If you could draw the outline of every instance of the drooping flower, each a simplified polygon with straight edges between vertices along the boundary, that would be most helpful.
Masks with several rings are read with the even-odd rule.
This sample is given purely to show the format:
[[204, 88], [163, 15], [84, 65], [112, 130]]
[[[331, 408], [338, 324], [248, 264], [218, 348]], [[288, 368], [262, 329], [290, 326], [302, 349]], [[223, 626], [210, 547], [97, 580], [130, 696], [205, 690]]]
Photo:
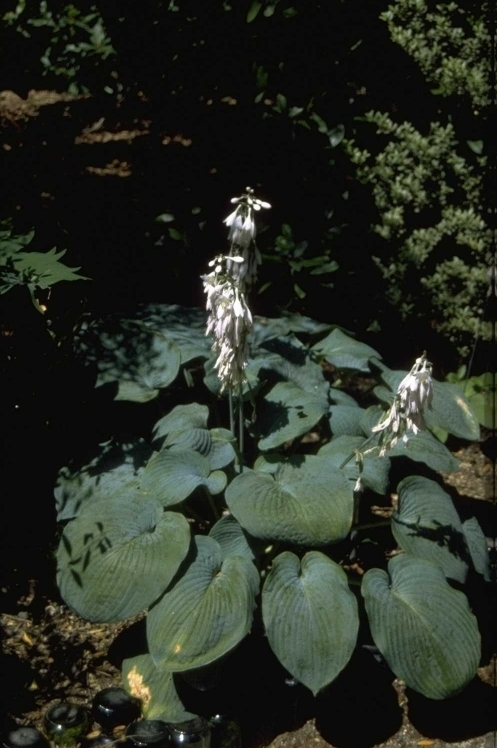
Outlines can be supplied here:
[[257, 268], [261, 261], [261, 257], [255, 243], [256, 233], [256, 225], [254, 212], [270, 208], [270, 204], [253, 197], [254, 191], [251, 187], [246, 187], [246, 193], [239, 197], [232, 198], [231, 203], [237, 205], [236, 209], [223, 221], [229, 228], [228, 240], [231, 244], [230, 253], [243, 257], [244, 262], [236, 264], [228, 262], [228, 270], [235, 279], [249, 287], [254, 283], [257, 277]]
[[392, 449], [401, 436], [406, 444], [409, 438], [408, 431], [416, 433], [426, 428], [424, 412], [432, 407], [433, 394], [432, 365], [426, 358], [426, 351], [418, 358], [408, 375], [403, 379], [398, 387], [391, 408], [378, 424], [372, 428], [372, 432], [381, 432], [380, 443], [380, 456], [385, 455], [387, 450]]
[[227, 257], [219, 256], [211, 264], [215, 264], [214, 270], [209, 274], [202, 277], [207, 298], [206, 307], [209, 313], [206, 331], [206, 335], [212, 335], [214, 340], [212, 348], [216, 356], [215, 366], [221, 383], [221, 392], [226, 386], [233, 387], [237, 386], [245, 381], [245, 371], [248, 359], [247, 337], [251, 330], [253, 325], [252, 315], [246, 301], [244, 292], [240, 289], [226, 269], [228, 258], [233, 263], [243, 263], [243, 257]]
[[257, 266], [261, 261], [261, 256], [255, 244], [256, 228], [254, 213], [262, 208], [270, 208], [270, 204], [254, 198], [254, 191], [247, 187], [245, 194], [230, 201], [238, 206], [224, 221], [229, 228], [228, 240], [230, 244], [228, 255], [220, 255], [208, 264], [214, 268], [212, 272], [202, 277], [207, 298], [206, 307], [209, 313], [206, 332], [214, 338], [212, 347], [216, 357], [215, 365], [221, 384], [221, 391], [227, 387], [234, 388], [246, 381], [245, 371], [248, 359], [248, 349], [247, 338], [253, 326], [252, 316], [246, 300], [246, 296], [257, 275]]

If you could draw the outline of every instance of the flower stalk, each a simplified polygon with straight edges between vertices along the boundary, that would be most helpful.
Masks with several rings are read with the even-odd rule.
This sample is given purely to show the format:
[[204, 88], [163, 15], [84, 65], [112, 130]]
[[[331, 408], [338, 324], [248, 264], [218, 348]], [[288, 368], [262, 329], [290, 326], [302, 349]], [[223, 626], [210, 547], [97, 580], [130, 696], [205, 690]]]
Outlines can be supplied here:
[[247, 339], [253, 327], [253, 320], [247, 301], [248, 292], [257, 278], [257, 269], [262, 260], [255, 243], [256, 231], [255, 214], [261, 210], [270, 208], [270, 204], [254, 198], [254, 191], [247, 186], [245, 194], [230, 201], [237, 206], [224, 221], [229, 230], [228, 239], [230, 245], [228, 254], [218, 256], [208, 264], [214, 269], [202, 278], [205, 292], [207, 297], [206, 308], [209, 313], [206, 334], [213, 337], [212, 349], [215, 355], [215, 368], [221, 384], [221, 392], [228, 389], [230, 413], [230, 430], [235, 434], [235, 422], [233, 398], [236, 394], [238, 401], [239, 443], [240, 453], [243, 454], [243, 386], [246, 382], [246, 371], [249, 351]]

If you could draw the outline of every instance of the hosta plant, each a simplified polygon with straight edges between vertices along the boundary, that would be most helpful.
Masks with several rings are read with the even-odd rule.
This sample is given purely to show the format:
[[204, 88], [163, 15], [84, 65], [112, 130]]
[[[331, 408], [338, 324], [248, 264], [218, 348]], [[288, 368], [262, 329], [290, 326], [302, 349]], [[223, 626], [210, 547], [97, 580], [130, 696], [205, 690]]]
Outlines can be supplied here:
[[[123, 685], [142, 700], [144, 715], [176, 722], [189, 716], [175, 689], [174, 673], [184, 674], [226, 659], [255, 626], [263, 628], [271, 649], [287, 672], [315, 695], [334, 681], [349, 663], [363, 628], [395, 674], [428, 698], [443, 699], [462, 690], [475, 675], [480, 662], [480, 632], [465, 591], [467, 580], [479, 575], [490, 580], [486, 540], [476, 518], [461, 519], [439, 475], [457, 470], [458, 462], [433, 432], [439, 429], [466, 440], [479, 439], [478, 422], [458, 385], [436, 381], [425, 355], [419, 357], [410, 372], [389, 370], [378, 352], [338, 327], [293, 314], [274, 319], [252, 317], [246, 305], [249, 282], [242, 270], [255, 241], [255, 202], [248, 191], [229, 218], [230, 250], [204, 278], [210, 317], [200, 310], [160, 304], [139, 306], [134, 316], [112, 316], [81, 327], [76, 342], [77, 352], [95, 369], [96, 385], [118, 400], [157, 404], [158, 416], [147, 438], [102, 443], [87, 464], [62, 467], [55, 492], [58, 518], [64, 525], [58, 552], [58, 581], [63, 600], [82, 617], [95, 622], [119, 622], [146, 611], [147, 650], [123, 662]], [[378, 543], [377, 526], [391, 526], [392, 541], [373, 569], [360, 559], [366, 543]], [[370, 505], [384, 505], [382, 518], [370, 513]], [[205, 334], [207, 320], [214, 340]]]

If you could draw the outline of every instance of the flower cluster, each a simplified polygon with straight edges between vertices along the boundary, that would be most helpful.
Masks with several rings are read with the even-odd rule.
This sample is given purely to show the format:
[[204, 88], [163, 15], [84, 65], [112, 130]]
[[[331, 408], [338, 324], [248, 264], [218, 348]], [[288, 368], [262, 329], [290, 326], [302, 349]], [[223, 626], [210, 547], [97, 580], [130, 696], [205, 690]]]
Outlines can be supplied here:
[[206, 334], [214, 337], [213, 350], [216, 356], [215, 366], [221, 383], [221, 389], [239, 387], [245, 380], [245, 373], [248, 357], [247, 337], [252, 328], [253, 321], [246, 299], [246, 295], [257, 274], [257, 266], [260, 262], [260, 255], [255, 245], [256, 230], [254, 213], [262, 208], [270, 208], [269, 204], [254, 198], [252, 189], [248, 187], [245, 194], [230, 201], [238, 206], [224, 221], [229, 228], [230, 251], [227, 256], [220, 255], [210, 262], [209, 266], [214, 268], [212, 272], [202, 278], [207, 297], [206, 308], [209, 313]]
[[251, 331], [253, 322], [251, 314], [245, 299], [245, 295], [234, 281], [227, 269], [227, 263], [240, 264], [244, 261], [242, 257], [234, 257], [218, 256], [209, 265], [215, 267], [212, 272], [202, 277], [207, 298], [206, 307], [209, 313], [206, 334], [214, 336], [213, 349], [216, 355], [215, 367], [222, 385], [221, 390], [228, 386], [232, 387], [243, 383], [248, 354], [247, 345], [247, 335]]
[[270, 208], [270, 204], [253, 197], [254, 191], [248, 186], [244, 195], [232, 199], [231, 204], [237, 204], [236, 209], [223, 221], [230, 229], [228, 239], [231, 244], [230, 254], [234, 254], [243, 258], [243, 263], [228, 262], [228, 269], [234, 278], [249, 287], [254, 283], [257, 277], [257, 267], [261, 262], [260, 254], [255, 244], [256, 229], [255, 218], [255, 212]]
[[392, 406], [384, 418], [371, 431], [376, 432], [382, 432], [380, 439], [380, 456], [384, 456], [387, 450], [393, 448], [401, 436], [406, 444], [409, 438], [407, 433], [410, 429], [415, 434], [427, 427], [424, 418], [424, 409], [431, 409], [433, 396], [432, 365], [426, 358], [426, 351], [418, 358], [408, 375], [402, 380], [397, 390]]

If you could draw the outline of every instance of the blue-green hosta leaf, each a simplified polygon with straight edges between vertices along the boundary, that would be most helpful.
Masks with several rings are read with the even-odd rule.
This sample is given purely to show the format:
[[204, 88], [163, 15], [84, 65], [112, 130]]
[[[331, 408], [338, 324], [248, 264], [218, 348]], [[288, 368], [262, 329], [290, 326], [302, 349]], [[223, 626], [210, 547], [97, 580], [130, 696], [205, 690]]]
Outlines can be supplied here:
[[216, 495], [221, 493], [226, 488], [227, 482], [227, 477], [225, 473], [219, 469], [215, 471], [211, 472], [207, 479], [206, 484], [207, 488], [212, 495]]
[[176, 505], [187, 499], [196, 488], [201, 485], [207, 486], [210, 473], [210, 466], [208, 460], [193, 450], [163, 450], [152, 457], [142, 473], [140, 481], [140, 489], [160, 500], [164, 507]]
[[150, 329], [141, 322], [125, 319], [109, 318], [82, 328], [76, 337], [76, 350], [86, 361], [95, 363], [98, 371], [97, 387], [112, 381], [134, 383], [137, 387], [129, 385], [127, 389], [123, 386], [119, 394], [120, 400], [127, 396], [142, 402], [146, 396], [145, 390], [156, 390], [169, 386], [177, 376], [180, 364], [180, 352], [174, 341], [158, 330]]
[[259, 378], [263, 377], [266, 372], [275, 372], [282, 380], [290, 382], [312, 395], [317, 397], [321, 396], [324, 401], [328, 402], [329, 383], [325, 380], [321, 365], [310, 357], [309, 351], [294, 335], [289, 335], [283, 338], [275, 338], [265, 341], [257, 353], [255, 360], [260, 362], [262, 371], [259, 371]]
[[368, 363], [371, 357], [381, 358], [373, 348], [350, 337], [337, 328], [332, 331], [328, 336], [314, 345], [312, 350], [324, 357], [326, 361], [339, 369], [352, 369], [367, 372], [371, 372]]
[[172, 411], [155, 424], [153, 431], [155, 444], [162, 443], [162, 447], [175, 451], [189, 449], [194, 450], [208, 459], [211, 469], [215, 470], [225, 467], [235, 459], [236, 455], [233, 445], [235, 440], [231, 432], [224, 428], [206, 429], [209, 413], [207, 406], [196, 403], [192, 403], [188, 405], [177, 405]]
[[440, 567], [446, 576], [463, 583], [466, 579], [470, 558], [460, 518], [449, 495], [435, 481], [419, 476], [409, 476], [401, 481], [398, 486], [398, 506], [391, 519], [392, 532], [399, 546], [413, 556], [425, 559]]
[[215, 428], [210, 430], [211, 438], [211, 447], [207, 456], [212, 470], [217, 470], [225, 467], [235, 460], [236, 456], [236, 452], [234, 446], [236, 440], [233, 435], [229, 430], [222, 428]]
[[268, 339], [283, 337], [291, 333], [302, 334], [308, 336], [318, 335], [329, 331], [333, 326], [325, 323], [321, 323], [303, 315], [285, 312], [279, 318], [254, 317], [254, 325], [253, 338], [255, 346], [260, 346]]
[[154, 442], [164, 438], [171, 434], [178, 432], [183, 432], [195, 429], [206, 429], [209, 415], [209, 410], [207, 406], [196, 403], [191, 403], [184, 405], [179, 405], [175, 407], [155, 424], [153, 428], [153, 434]]
[[[464, 394], [458, 385], [444, 382], [433, 381], [433, 396], [432, 409], [424, 412], [427, 427], [432, 428], [438, 428], [463, 439], [472, 440], [479, 439], [480, 430], [478, 420]], [[374, 362], [381, 371], [381, 376], [383, 380], [393, 392], [396, 392], [399, 385], [408, 372], [391, 370], [380, 362]], [[383, 391], [379, 390], [381, 396]]]
[[379, 569], [369, 569], [363, 577], [362, 590], [373, 640], [394, 673], [410, 687], [431, 699], [444, 699], [461, 691], [475, 676], [480, 661], [480, 636], [476, 619], [470, 610], [466, 596], [449, 585], [440, 569], [427, 561], [403, 553], [389, 560], [388, 573]]
[[450, 473], [460, 470], [460, 463], [445, 446], [434, 436], [428, 431], [422, 431], [417, 434], [409, 430], [407, 433], [408, 440], [406, 444], [401, 438], [395, 446], [388, 453], [390, 457], [403, 456], [408, 457], [417, 462], [422, 462], [435, 471]]
[[472, 517], [462, 523], [462, 528], [474, 568], [476, 572], [483, 575], [485, 581], [489, 582], [491, 581], [489, 552], [486, 538], [476, 518]]
[[216, 522], [209, 532], [209, 536], [215, 539], [221, 547], [223, 560], [229, 556], [243, 556], [253, 561], [256, 557], [256, 553], [260, 551], [260, 542], [250, 536], [241, 526], [233, 515], [226, 515]]
[[270, 646], [284, 667], [299, 681], [309, 688], [314, 694], [333, 681], [349, 661], [355, 648], [359, 626], [359, 618], [356, 598], [349, 588], [346, 575], [340, 567], [320, 552], [310, 551], [301, 560], [294, 553], [284, 552], [275, 558], [270, 572], [265, 581], [262, 596], [262, 614]]
[[[362, 483], [367, 487], [378, 494], [385, 495], [388, 485], [390, 461], [387, 456], [380, 458], [373, 454], [368, 454], [363, 457]], [[364, 437], [350, 436], [338, 436], [319, 449], [318, 456], [325, 456], [337, 469], [352, 454], [357, 450], [361, 450], [366, 441]], [[350, 480], [355, 484], [359, 476], [359, 469], [356, 463], [355, 456], [345, 466], [343, 470]]]
[[342, 540], [348, 533], [352, 524], [353, 501], [353, 487], [344, 472], [331, 465], [325, 457], [303, 456], [299, 460], [291, 461], [279, 466], [274, 476], [268, 473], [248, 470], [237, 476], [228, 487], [225, 496], [229, 509], [245, 530], [257, 538], [314, 547], [324, 546]]
[[122, 667], [122, 679], [125, 689], [133, 696], [141, 700], [142, 715], [147, 719], [176, 723], [192, 719], [196, 716], [185, 709], [177, 694], [173, 679], [173, 673], [166, 669], [157, 667], [149, 654], [144, 654], [123, 660]]
[[334, 437], [339, 437], [344, 435], [357, 436], [361, 436], [363, 432], [361, 425], [362, 417], [365, 411], [356, 404], [352, 406], [339, 404], [337, 405], [331, 405], [329, 409], [330, 415], [329, 417], [330, 427]]
[[186, 555], [190, 544], [190, 529], [187, 520], [180, 514], [163, 511], [162, 505], [155, 499], [144, 496], [135, 490], [101, 501], [93, 501], [85, 505], [78, 517], [70, 522], [64, 530], [57, 554], [57, 580], [62, 597], [67, 604], [81, 616], [91, 621], [106, 622], [121, 620], [137, 614], [152, 604], [168, 586]]
[[177, 305], [159, 304], [139, 305], [135, 317], [151, 329], [167, 331], [167, 337], [174, 342], [180, 351], [181, 359], [181, 365], [198, 358], [209, 358], [212, 340], [205, 335], [207, 320], [207, 315], [205, 311], [197, 308], [185, 307]]
[[108, 442], [99, 446], [99, 453], [89, 463], [79, 468], [75, 468], [71, 466], [63, 467], [59, 472], [56, 488], [53, 490], [55, 495], [58, 521], [68, 520], [74, 518], [88, 501], [94, 499], [104, 500], [109, 496], [125, 492], [129, 489], [138, 487], [139, 477], [144, 465], [150, 457], [152, 452], [142, 439], [136, 442], [124, 443]]
[[[450, 473], [459, 470], [459, 462], [445, 446], [429, 431], [422, 431], [417, 434], [410, 430], [405, 433], [408, 440], [406, 444], [401, 437], [392, 449], [388, 450], [388, 457], [394, 457], [403, 456], [425, 464], [433, 470]], [[378, 424], [382, 418], [385, 411], [379, 406], [374, 405], [369, 407], [363, 414], [360, 424], [367, 437], [372, 435], [372, 427]], [[378, 440], [380, 435], [376, 435], [366, 449], [373, 449], [372, 455], [379, 455]]]
[[253, 428], [255, 436], [259, 438], [258, 446], [261, 450], [272, 449], [307, 433], [328, 412], [328, 406], [321, 396], [316, 396], [306, 392], [291, 382], [278, 382], [257, 406], [256, 421]]
[[150, 653], [156, 665], [174, 671], [183, 671], [204, 666], [218, 659], [232, 649], [244, 638], [251, 628], [255, 599], [259, 589], [259, 575], [251, 561], [240, 556], [223, 558], [221, 547], [212, 537], [195, 536], [196, 556], [184, 574], [150, 611], [147, 617], [147, 635]]
[[148, 387], [133, 381], [121, 380], [118, 384], [117, 392], [113, 399], [116, 401], [128, 401], [141, 403], [150, 402], [158, 397], [160, 390]]
[[335, 405], [342, 405], [359, 408], [359, 406], [357, 402], [352, 396], [340, 389], [335, 387], [330, 387], [329, 394], [330, 401]]

